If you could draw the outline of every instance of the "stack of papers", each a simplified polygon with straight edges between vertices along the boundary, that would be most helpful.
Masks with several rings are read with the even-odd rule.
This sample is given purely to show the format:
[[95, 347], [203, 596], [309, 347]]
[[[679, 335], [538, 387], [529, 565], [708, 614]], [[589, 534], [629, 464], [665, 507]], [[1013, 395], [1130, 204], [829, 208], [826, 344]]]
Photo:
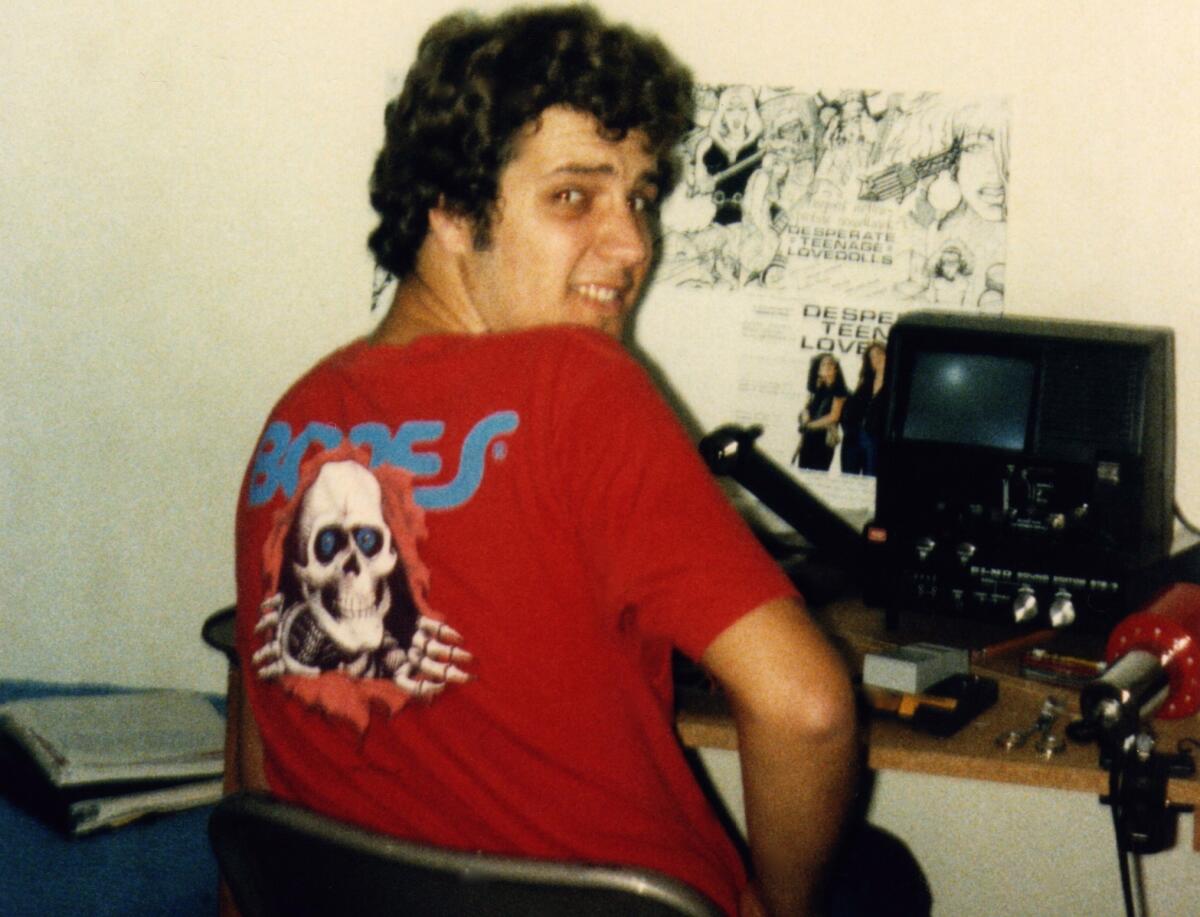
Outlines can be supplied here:
[[215, 802], [221, 795], [224, 758], [224, 720], [203, 693], [158, 690], [41, 697], [19, 700], [0, 705], [0, 756], [4, 761], [5, 783], [20, 784], [19, 792], [47, 818], [73, 836], [85, 834], [103, 827], [116, 827], [147, 814], [180, 809]]

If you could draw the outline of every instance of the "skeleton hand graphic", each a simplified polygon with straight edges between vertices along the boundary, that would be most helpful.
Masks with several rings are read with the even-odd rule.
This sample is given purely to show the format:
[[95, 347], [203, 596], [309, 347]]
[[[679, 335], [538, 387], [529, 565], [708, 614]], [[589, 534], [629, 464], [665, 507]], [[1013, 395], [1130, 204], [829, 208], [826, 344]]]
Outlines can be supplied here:
[[[287, 628], [282, 620], [284, 616], [284, 597], [277, 593], [260, 604], [261, 617], [255, 627], [255, 633], [269, 632], [264, 645], [253, 654], [252, 661], [260, 678], [271, 679], [287, 674], [315, 675], [320, 673], [318, 668], [302, 664], [287, 652], [285, 646]], [[295, 615], [288, 615], [289, 619]]]
[[462, 636], [449, 625], [426, 616], [419, 616], [411, 644], [394, 673], [393, 680], [402, 690], [416, 698], [431, 699], [444, 690], [448, 683], [464, 683], [472, 678], [459, 666], [469, 664], [473, 659], [473, 654], [461, 648]]
[[[336, 669], [354, 677], [389, 677], [403, 691], [414, 698], [431, 699], [441, 693], [449, 683], [466, 683], [471, 677], [462, 667], [473, 661], [473, 655], [461, 647], [463, 637], [449, 625], [424, 615], [418, 616], [416, 629], [407, 648], [402, 647], [389, 636], [384, 637], [377, 652], [340, 653], [327, 633], [302, 616], [306, 606], [301, 602], [285, 609], [283, 597], [278, 594], [261, 603], [262, 615], [254, 630], [267, 633], [266, 643], [254, 654], [252, 661], [260, 678], [273, 679], [285, 675], [315, 676], [326, 670]], [[292, 634], [298, 635], [300, 641], [293, 645]]]

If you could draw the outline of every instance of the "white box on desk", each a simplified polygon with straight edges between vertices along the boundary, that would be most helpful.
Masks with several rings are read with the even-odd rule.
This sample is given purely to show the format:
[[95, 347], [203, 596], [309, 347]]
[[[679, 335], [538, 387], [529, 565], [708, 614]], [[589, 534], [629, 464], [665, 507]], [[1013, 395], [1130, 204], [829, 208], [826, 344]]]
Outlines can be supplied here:
[[919, 694], [952, 675], [969, 672], [969, 655], [967, 650], [928, 643], [915, 643], [890, 650], [865, 654], [863, 668], [863, 684], [878, 688], [912, 694]]

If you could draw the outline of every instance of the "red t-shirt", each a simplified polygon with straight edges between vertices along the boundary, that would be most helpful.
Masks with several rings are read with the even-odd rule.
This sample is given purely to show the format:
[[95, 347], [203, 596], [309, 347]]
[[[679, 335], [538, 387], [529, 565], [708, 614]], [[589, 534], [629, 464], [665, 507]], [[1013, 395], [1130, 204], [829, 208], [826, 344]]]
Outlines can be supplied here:
[[[737, 854], [695, 783], [673, 733], [670, 647], [697, 658], [731, 622], [768, 600], [795, 592], [719, 491], [688, 438], [643, 371], [616, 342], [587, 329], [553, 328], [477, 337], [432, 336], [401, 348], [354, 343], [330, 356], [298, 382], [274, 409], [249, 468], [237, 510], [238, 638], [246, 687], [264, 740], [268, 782], [278, 795], [370, 828], [443, 846], [655, 868], [690, 883], [733, 912], [745, 876]], [[418, 621], [443, 623], [462, 637], [455, 663], [471, 680], [448, 683], [430, 698], [412, 697], [413, 682], [433, 681], [403, 665]]]

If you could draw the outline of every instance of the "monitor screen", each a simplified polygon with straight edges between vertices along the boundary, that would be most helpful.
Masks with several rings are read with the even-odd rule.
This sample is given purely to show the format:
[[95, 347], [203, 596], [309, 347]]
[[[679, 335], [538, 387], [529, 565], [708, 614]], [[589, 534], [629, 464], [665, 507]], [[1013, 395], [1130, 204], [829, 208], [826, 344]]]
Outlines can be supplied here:
[[1031, 360], [1009, 356], [929, 351], [915, 353], [901, 437], [909, 440], [989, 447], [1015, 451], [1024, 450], [1034, 389], [1035, 366]]

